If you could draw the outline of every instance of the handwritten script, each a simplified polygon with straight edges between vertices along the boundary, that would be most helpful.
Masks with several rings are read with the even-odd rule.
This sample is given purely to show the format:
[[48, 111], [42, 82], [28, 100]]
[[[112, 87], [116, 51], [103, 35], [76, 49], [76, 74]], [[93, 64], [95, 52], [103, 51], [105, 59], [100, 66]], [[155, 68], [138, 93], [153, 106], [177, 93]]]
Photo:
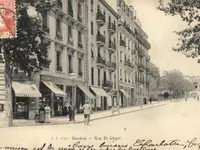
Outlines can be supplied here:
[[52, 143], [49, 144], [45, 143], [42, 145], [38, 147], [29, 148], [21, 146], [16, 146], [18, 147], [12, 146], [1, 146], [0, 144], [0, 150], [162, 150], [163, 147], [168, 147], [172, 149], [176, 147], [176, 148], [185, 149], [190, 149], [194, 150], [196, 149], [200, 149], [200, 142], [198, 142], [198, 140], [196, 137], [191, 140], [183, 141], [182, 141], [178, 139], [168, 141], [166, 140], [162, 140], [159, 142], [154, 142], [153, 140], [141, 139], [134, 140], [132, 144], [123, 144], [118, 141], [102, 141], [99, 143], [97, 145], [96, 141], [94, 146], [94, 144], [84, 144], [80, 141], [77, 141], [72, 144], [70, 144], [67, 142], [66, 141], [66, 145], [62, 147], [58, 147]]

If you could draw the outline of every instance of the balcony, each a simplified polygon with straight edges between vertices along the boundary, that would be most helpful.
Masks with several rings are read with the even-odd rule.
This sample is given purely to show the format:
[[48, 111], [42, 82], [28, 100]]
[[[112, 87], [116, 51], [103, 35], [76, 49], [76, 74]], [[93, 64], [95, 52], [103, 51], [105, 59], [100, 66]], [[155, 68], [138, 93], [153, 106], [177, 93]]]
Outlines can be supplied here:
[[72, 37], [69, 36], [68, 39], [68, 41], [72, 46], [74, 42]]
[[116, 63], [112, 62], [107, 62], [107, 64], [108, 70], [112, 71], [112, 72], [116, 70]]
[[142, 64], [140, 64], [138, 65], [139, 71], [143, 71], [142, 72], [146, 69], [144, 65]]
[[130, 68], [134, 68], [134, 64], [131, 63], [130, 60], [126, 60], [128, 61], [125, 61], [124, 65], [130, 67]]
[[105, 37], [98, 32], [98, 33], [96, 37], [97, 44], [99, 47], [103, 47], [105, 44]]
[[113, 23], [109, 23], [108, 26], [108, 31], [110, 34], [114, 34], [116, 31], [116, 25]]
[[61, 0], [57, 0], [56, 2], [57, 8], [58, 6], [61, 10], [62, 9], [62, 5], [63, 7], [62, 2]]
[[136, 34], [136, 38], [148, 49], [152, 48], [151, 47], [150, 43], [142, 36], [140, 32], [137, 32]]
[[97, 12], [96, 19], [97, 25], [100, 27], [104, 25], [105, 23], [105, 16], [99, 9]]
[[109, 81], [105, 81], [105, 83], [103, 80], [102, 85], [102, 87], [108, 89], [112, 89], [113, 87], [113, 82]]
[[146, 60], [148, 63], [150, 61], [150, 57], [151, 56], [147, 55]]
[[116, 44], [110, 40], [109, 41], [109, 45], [108, 50], [112, 53], [114, 53], [116, 50]]
[[100, 56], [98, 56], [97, 59], [97, 66], [98, 66], [102, 68], [106, 66], [106, 61]]
[[78, 21], [81, 22], [82, 22], [82, 16], [78, 15]]
[[62, 40], [62, 33], [58, 31], [56, 31], [56, 37]]
[[126, 42], [125, 41], [121, 39], [120, 42], [120, 46], [125, 47], [126, 47]]
[[141, 57], [144, 57], [145, 55], [145, 53], [143, 49], [139, 49], [138, 51], [138, 55]]

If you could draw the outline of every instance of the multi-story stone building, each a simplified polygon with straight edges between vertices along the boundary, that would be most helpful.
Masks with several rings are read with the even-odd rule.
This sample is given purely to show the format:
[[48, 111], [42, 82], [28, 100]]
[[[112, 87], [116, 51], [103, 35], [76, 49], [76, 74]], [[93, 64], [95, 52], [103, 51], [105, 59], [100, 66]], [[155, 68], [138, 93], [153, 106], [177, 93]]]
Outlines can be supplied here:
[[134, 13], [135, 13], [133, 7], [131, 6], [125, 5], [127, 4], [123, 1], [119, 1], [117, 5], [118, 7], [118, 13], [120, 17], [119, 25], [118, 30], [118, 37], [119, 41], [118, 44], [119, 48], [118, 50], [119, 58], [118, 56], [119, 62], [119, 82], [120, 100], [122, 106], [129, 106], [139, 104], [143, 99], [147, 97], [146, 88], [146, 64], [149, 59], [148, 52], [149, 48], [150, 50], [150, 45], [147, 40], [148, 37], [139, 24], [136, 17]]
[[[32, 119], [34, 115], [34, 111], [38, 109], [39, 101], [47, 103], [51, 106], [53, 116], [63, 115], [63, 107], [72, 102], [79, 113], [80, 107], [85, 103], [85, 99], [91, 99], [94, 110], [105, 110], [115, 105], [120, 105], [124, 107], [139, 104], [143, 99], [147, 97], [146, 82], [146, 64], [149, 59], [148, 52], [150, 45], [147, 40], [147, 36], [138, 23], [135, 15], [133, 7], [129, 6], [123, 1], [118, 2], [117, 6], [118, 10], [114, 10], [113, 6], [111, 7], [106, 0], [56, 0], [56, 7], [42, 16], [42, 28], [45, 33], [46, 40], [50, 43], [48, 51], [48, 58], [51, 64], [43, 66], [43, 70], [40, 74], [33, 77], [34, 84], [26, 86], [32, 93], [34, 88], [37, 93], [33, 95], [28, 94], [23, 96], [17, 93], [17, 88], [14, 89], [14, 97], [16, 97], [13, 110], [17, 113], [26, 114], [27, 118]], [[25, 85], [16, 82], [16, 87]], [[25, 79], [23, 76], [21, 79]]]
[[88, 0], [88, 17], [89, 15], [88, 22], [88, 59], [89, 85], [93, 94], [97, 97], [93, 104], [93, 107], [98, 110], [104, 110], [109, 108], [117, 103], [118, 78], [117, 73], [117, 43], [118, 45], [117, 36], [117, 28], [118, 14], [108, 4], [105, 0]]
[[[88, 86], [88, 73], [87, 69], [88, 51], [88, 37], [87, 28], [88, 24], [87, 7], [87, 2], [83, 0], [57, 0], [57, 6], [51, 11], [46, 14], [43, 18], [43, 28], [47, 34], [47, 38], [51, 43], [49, 50], [48, 56], [51, 61], [50, 66], [46, 66], [44, 70], [41, 75], [41, 80], [40, 89], [42, 96], [51, 101], [51, 105], [55, 112], [55, 114], [60, 115], [60, 111], [63, 106], [71, 101], [73, 102], [79, 112], [80, 106], [84, 104], [85, 96], [92, 98], [95, 98], [89, 91]], [[63, 91], [65, 92], [60, 92], [59, 88]]]

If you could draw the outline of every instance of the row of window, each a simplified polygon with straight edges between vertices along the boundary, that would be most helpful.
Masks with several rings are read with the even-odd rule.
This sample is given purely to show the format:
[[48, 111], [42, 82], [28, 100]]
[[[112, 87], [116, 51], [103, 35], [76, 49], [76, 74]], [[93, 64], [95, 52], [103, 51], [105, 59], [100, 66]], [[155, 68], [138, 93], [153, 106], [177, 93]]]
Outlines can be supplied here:
[[120, 69], [120, 80], [122, 80], [122, 77], [125, 77], [125, 82], [127, 82], [131, 81], [131, 78], [132, 78], [132, 81], [134, 81], [133, 76], [132, 74], [132, 77], [131, 76], [131, 74], [126, 71], [124, 71], [124, 75], [122, 75], [122, 69]]
[[[113, 73], [109, 72], [109, 79], [107, 79], [107, 75], [105, 70], [103, 76], [103, 82], [106, 83], [108, 81], [112, 81], [112, 74]], [[97, 78], [98, 84], [97, 82], [98, 86], [101, 86], [101, 82], [102, 84], [101, 79], [101, 70], [99, 69], [97, 69]], [[92, 66], [91, 71], [91, 85], [92, 85], [96, 84], [94, 82], [94, 78], [96, 78], [95, 74], [94, 73], [94, 69]], [[116, 89], [116, 75], [114, 75], [114, 81], [113, 79], [114, 82], [113, 83], [114, 87], [112, 88]]]
[[[61, 71], [62, 73], [62, 64], [63, 66], [62, 61], [63, 63], [62, 58], [62, 53], [59, 51], [57, 51], [56, 54], [56, 67], [57, 71]], [[68, 67], [68, 73], [70, 73], [74, 72], [75, 67], [73, 65], [73, 57], [72, 55], [68, 55], [68, 64], [67, 69]], [[78, 66], [77, 70], [78, 68], [78, 73], [81, 77], [83, 75], [82, 72], [83, 74], [82, 69], [83, 69], [82, 66], [83, 68], [82, 63], [82, 58], [78, 58], [78, 64], [77, 68]]]

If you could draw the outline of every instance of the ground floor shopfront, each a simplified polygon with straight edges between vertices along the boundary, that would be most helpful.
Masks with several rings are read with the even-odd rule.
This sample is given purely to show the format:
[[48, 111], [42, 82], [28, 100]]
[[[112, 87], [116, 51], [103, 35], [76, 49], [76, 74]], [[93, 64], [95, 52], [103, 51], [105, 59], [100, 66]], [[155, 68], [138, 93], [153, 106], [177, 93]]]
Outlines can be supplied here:
[[92, 105], [93, 110], [96, 111], [106, 110], [110, 109], [114, 106], [118, 106], [119, 104], [117, 96], [118, 95], [118, 91], [114, 90], [111, 90], [107, 91], [99, 87], [94, 87], [90, 86], [90, 89], [91, 93], [95, 96], [95, 100], [94, 98], [91, 103]]
[[119, 86], [119, 99], [120, 105], [121, 107], [125, 107], [134, 106], [135, 104], [135, 97], [134, 88], [122, 86]]

